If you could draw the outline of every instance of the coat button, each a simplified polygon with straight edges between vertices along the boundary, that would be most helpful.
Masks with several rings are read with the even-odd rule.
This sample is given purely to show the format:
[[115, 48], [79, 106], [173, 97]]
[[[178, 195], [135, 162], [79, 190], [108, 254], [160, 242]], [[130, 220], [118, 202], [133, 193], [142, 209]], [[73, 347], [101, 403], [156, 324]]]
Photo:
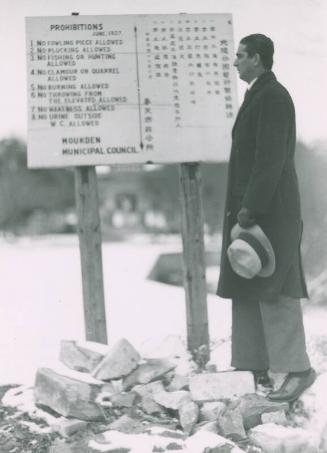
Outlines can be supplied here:
[[227, 215], [227, 217], [231, 215], [231, 211], [228, 211], [226, 215]]

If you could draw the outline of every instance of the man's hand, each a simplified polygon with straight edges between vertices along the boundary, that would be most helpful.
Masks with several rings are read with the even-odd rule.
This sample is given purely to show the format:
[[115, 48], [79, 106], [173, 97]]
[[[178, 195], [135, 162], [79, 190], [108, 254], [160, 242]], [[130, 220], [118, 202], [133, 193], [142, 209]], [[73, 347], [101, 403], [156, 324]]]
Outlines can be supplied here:
[[237, 216], [238, 224], [243, 228], [249, 228], [255, 224], [256, 222], [255, 218], [254, 217], [254, 213], [252, 212], [248, 209], [244, 207], [242, 207], [238, 213]]

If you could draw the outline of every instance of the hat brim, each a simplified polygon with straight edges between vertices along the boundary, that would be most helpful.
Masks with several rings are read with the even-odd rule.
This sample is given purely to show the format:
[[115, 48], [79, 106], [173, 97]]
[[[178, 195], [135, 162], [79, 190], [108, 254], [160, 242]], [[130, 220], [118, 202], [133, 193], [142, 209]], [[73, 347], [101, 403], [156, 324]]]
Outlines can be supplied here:
[[274, 251], [270, 241], [259, 225], [256, 224], [248, 228], [242, 228], [238, 223], [234, 225], [231, 231], [231, 237], [232, 241], [238, 238], [238, 237], [241, 232], [245, 232], [252, 235], [259, 241], [266, 251], [268, 255], [268, 261], [264, 267], [258, 272], [257, 276], [262, 277], [269, 277], [275, 272], [276, 266], [276, 260]]

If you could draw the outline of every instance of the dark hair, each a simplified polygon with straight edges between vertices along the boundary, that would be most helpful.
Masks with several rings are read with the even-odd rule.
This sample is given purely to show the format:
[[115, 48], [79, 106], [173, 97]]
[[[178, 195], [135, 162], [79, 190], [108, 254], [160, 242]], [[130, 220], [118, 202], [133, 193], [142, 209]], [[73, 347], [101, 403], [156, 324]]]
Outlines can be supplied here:
[[262, 34], [251, 34], [240, 40], [241, 44], [246, 45], [247, 54], [251, 57], [255, 55], [255, 54], [259, 54], [263, 67], [267, 70], [271, 70], [273, 63], [274, 45], [272, 40], [266, 36]]

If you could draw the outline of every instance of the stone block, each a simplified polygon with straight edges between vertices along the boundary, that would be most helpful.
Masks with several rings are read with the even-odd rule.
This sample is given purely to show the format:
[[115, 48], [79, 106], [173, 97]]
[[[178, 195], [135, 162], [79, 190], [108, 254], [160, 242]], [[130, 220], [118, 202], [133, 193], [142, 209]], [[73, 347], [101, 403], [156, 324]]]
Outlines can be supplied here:
[[168, 387], [167, 386], [168, 391], [188, 390], [189, 390], [189, 376], [175, 375], [174, 376], [170, 383]]
[[[160, 379], [166, 388], [167, 387], [168, 387], [170, 383], [174, 377], [175, 373], [174, 369], [171, 370], [161, 376]], [[174, 363], [174, 367], [176, 366]]]
[[103, 384], [100, 394], [98, 396], [96, 401], [100, 406], [105, 407], [111, 407], [112, 403], [111, 398], [113, 398], [117, 395], [122, 393], [122, 385], [119, 385], [119, 380], [115, 381], [105, 382], [101, 381]]
[[109, 423], [108, 428], [111, 430], [118, 431], [126, 434], [135, 433], [133, 434], [141, 433], [144, 431], [144, 427], [141, 421], [137, 419], [131, 417], [125, 414], [120, 417], [110, 424]]
[[66, 417], [73, 417], [79, 419], [88, 421], [95, 420], [105, 420], [103, 412], [100, 406], [95, 402], [98, 396], [101, 391], [102, 383], [92, 378], [84, 373], [68, 370], [65, 376], [49, 368], [41, 368], [37, 371], [34, 389], [35, 403], [49, 407], [56, 412]]
[[268, 424], [259, 425], [249, 431], [248, 435], [250, 439], [254, 444], [263, 449], [264, 453], [317, 453], [317, 449], [312, 434], [300, 428], [292, 428], [270, 423]]
[[110, 400], [113, 406], [117, 407], [121, 407], [130, 408], [134, 406], [137, 398], [138, 396], [136, 392], [123, 392], [118, 394], [110, 396]]
[[288, 425], [288, 421], [287, 419], [284, 411], [278, 411], [274, 412], [267, 412], [262, 414], [261, 416], [262, 424], [269, 423], [273, 423], [279, 425], [284, 425], [284, 426]]
[[113, 381], [103, 382], [103, 383], [102, 391], [107, 393], [106, 394], [114, 395], [123, 392], [122, 381], [120, 380], [111, 380]]
[[203, 421], [216, 421], [221, 413], [225, 410], [226, 406], [226, 404], [220, 401], [215, 401], [213, 402], [209, 402], [203, 403], [202, 407], [200, 409], [200, 420]]
[[68, 437], [74, 434], [79, 431], [86, 429], [88, 422], [82, 420], [74, 419], [60, 418], [57, 423], [52, 426], [52, 431], [57, 432], [63, 437]]
[[192, 401], [190, 401], [180, 406], [178, 411], [180, 424], [186, 434], [190, 434], [192, 433], [199, 418], [199, 408], [197, 404]]
[[230, 439], [234, 441], [239, 441], [245, 438], [246, 434], [244, 428], [242, 414], [237, 406], [235, 407], [228, 407], [223, 413], [219, 415], [217, 422], [218, 428], [221, 435]]
[[191, 397], [190, 392], [181, 390], [182, 391], [170, 392], [163, 391], [155, 394], [153, 396], [154, 401], [160, 405], [168, 409], [178, 410], [182, 405], [191, 401]]
[[188, 438], [185, 443], [187, 453], [212, 453], [210, 452], [219, 453], [242, 453], [243, 451], [232, 442], [225, 438], [217, 434], [208, 431], [200, 430], [193, 435]]
[[142, 397], [149, 396], [153, 397], [152, 396], [157, 393], [159, 393], [165, 390], [163, 385], [161, 381], [155, 381], [148, 384], [140, 385], [136, 385], [136, 386], [132, 388], [132, 390]]
[[250, 394], [242, 396], [239, 400], [239, 407], [243, 417], [243, 423], [246, 430], [251, 428], [262, 423], [261, 418], [262, 414], [271, 412], [282, 411], [287, 411], [289, 407], [288, 403], [284, 402], [279, 403], [270, 401], [263, 396], [256, 394]]
[[148, 359], [143, 363], [141, 364], [124, 379], [123, 384], [123, 389], [127, 390], [138, 384], [146, 384], [157, 379], [158, 379], [170, 371], [175, 368], [176, 365], [170, 361], [166, 359]]
[[243, 371], [230, 371], [232, 372], [204, 373], [198, 374], [190, 377], [190, 390], [193, 400], [199, 402], [204, 402], [215, 401], [223, 399], [230, 399], [237, 398], [247, 393], [255, 393], [255, 388], [254, 379], [251, 372]]
[[172, 359], [175, 361], [176, 366], [175, 370], [175, 374], [182, 376], [189, 376], [193, 374], [198, 370], [198, 366], [197, 365], [192, 358], [190, 354], [189, 356], [181, 357], [176, 359]]
[[103, 380], [119, 379], [128, 375], [137, 367], [140, 360], [140, 355], [130, 343], [125, 339], [121, 339], [111, 347], [106, 355], [94, 370], [92, 374], [95, 378]]
[[210, 422], [203, 422], [197, 425], [195, 430], [196, 432], [200, 430], [208, 431], [213, 433], [218, 434], [218, 426], [216, 421], [212, 421]]
[[86, 372], [92, 372], [99, 363], [108, 352], [109, 346], [94, 342], [78, 342], [71, 340], [62, 340], [60, 346], [60, 361], [70, 368], [77, 371]]
[[142, 357], [147, 358], [166, 358], [173, 362], [176, 366], [175, 373], [177, 374], [186, 376], [194, 372], [198, 368], [194, 361], [190, 352], [186, 348], [184, 343], [180, 337], [175, 335], [170, 335], [162, 339], [156, 341], [152, 339], [142, 345], [141, 352], [142, 350]]
[[144, 412], [150, 415], [155, 414], [163, 413], [164, 410], [163, 407], [156, 403], [151, 397], [147, 396], [144, 397], [143, 396], [139, 405]]

